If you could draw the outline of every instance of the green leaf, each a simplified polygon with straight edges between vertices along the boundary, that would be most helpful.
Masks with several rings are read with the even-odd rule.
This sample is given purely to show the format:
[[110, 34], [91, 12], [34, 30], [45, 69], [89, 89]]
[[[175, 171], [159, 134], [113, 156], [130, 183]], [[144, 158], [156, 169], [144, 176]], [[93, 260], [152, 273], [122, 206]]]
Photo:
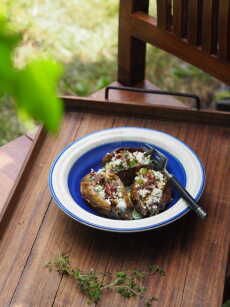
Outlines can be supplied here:
[[137, 166], [137, 162], [134, 160], [130, 160], [129, 162], [129, 166], [132, 168], [136, 166]]
[[0, 74], [1, 78], [0, 87], [0, 95], [7, 93], [11, 95], [15, 98], [18, 109], [23, 113], [28, 115], [44, 124], [45, 128], [51, 132], [57, 132], [59, 127], [63, 111], [62, 101], [57, 98], [56, 91], [56, 85], [62, 71], [61, 67], [56, 63], [49, 60], [35, 60], [29, 64], [22, 70], [18, 70], [14, 67], [12, 58], [16, 47], [22, 39], [22, 35], [19, 33], [14, 33], [10, 31], [7, 18], [2, 13], [1, 4], [0, 6]]
[[141, 214], [135, 209], [132, 211], [132, 215], [133, 219], [139, 219], [143, 218]]
[[162, 276], [166, 275], [165, 274], [165, 272], [160, 266], [154, 265], [149, 265], [149, 271], [153, 273], [158, 273]]
[[139, 178], [135, 181], [139, 184], [144, 184], [144, 180], [140, 178]]
[[61, 70], [60, 66], [56, 63], [51, 61], [38, 59], [40, 60], [35, 60], [29, 64], [22, 70], [17, 72], [17, 85], [15, 90], [14, 95], [17, 100], [18, 105], [19, 109], [23, 108], [22, 109], [35, 119], [41, 121], [48, 130], [52, 132], [57, 132], [58, 127], [59, 127], [63, 111], [62, 101], [56, 97], [56, 88], [55, 86], [61, 74]]
[[124, 272], [117, 272], [116, 276], [117, 274], [117, 277], [123, 278], [126, 278], [127, 276], [128, 275]]
[[147, 174], [148, 170], [147, 168], [141, 168], [139, 171], [140, 174]]
[[226, 301], [222, 306], [223, 307], [230, 307], [230, 299]]
[[4, 16], [0, 15], [0, 74], [1, 78], [0, 87], [0, 94], [6, 93], [11, 94], [12, 94], [15, 85], [16, 75], [16, 71], [12, 63], [12, 57], [16, 46], [17, 46], [21, 39], [21, 34], [18, 33], [14, 33], [7, 28], [7, 21], [5, 17]]

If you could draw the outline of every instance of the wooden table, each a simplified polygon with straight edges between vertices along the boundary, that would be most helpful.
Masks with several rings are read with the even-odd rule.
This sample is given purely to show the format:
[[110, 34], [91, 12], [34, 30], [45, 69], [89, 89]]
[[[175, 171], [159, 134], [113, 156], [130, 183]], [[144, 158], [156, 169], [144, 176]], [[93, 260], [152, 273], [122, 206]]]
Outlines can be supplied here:
[[[41, 132], [20, 180], [15, 189], [1, 225], [1, 236], [0, 249], [1, 255], [0, 306], [87, 306], [87, 300], [80, 294], [72, 280], [55, 272], [50, 273], [44, 265], [61, 253], [67, 252], [73, 265], [86, 270], [93, 268], [98, 271], [112, 271], [128, 270], [145, 265], [153, 264], [160, 265], [166, 272], [166, 276], [162, 277], [155, 275], [147, 281], [148, 295], [152, 294], [159, 298], [155, 306], [220, 306], [222, 302], [230, 238], [228, 229], [230, 225], [229, 214], [230, 191], [228, 177], [230, 168], [229, 125], [230, 119], [227, 113], [200, 112], [163, 107], [147, 106], [138, 106], [133, 103], [122, 104], [70, 99], [66, 99], [67, 106], [76, 106], [78, 111], [66, 113], [59, 136], [53, 137]], [[116, 127], [127, 125], [154, 128], [171, 134], [183, 140], [195, 150], [205, 165], [207, 176], [207, 185], [200, 204], [207, 210], [209, 215], [207, 221], [201, 221], [192, 212], [173, 224], [158, 230], [135, 234], [118, 234], [92, 230], [74, 221], [58, 209], [51, 199], [47, 184], [47, 177], [50, 165], [55, 156], [66, 145], [75, 139], [95, 130]], [[140, 302], [134, 299], [126, 300], [108, 292], [98, 306], [139, 306]], [[198, 119], [203, 123], [194, 122]]]

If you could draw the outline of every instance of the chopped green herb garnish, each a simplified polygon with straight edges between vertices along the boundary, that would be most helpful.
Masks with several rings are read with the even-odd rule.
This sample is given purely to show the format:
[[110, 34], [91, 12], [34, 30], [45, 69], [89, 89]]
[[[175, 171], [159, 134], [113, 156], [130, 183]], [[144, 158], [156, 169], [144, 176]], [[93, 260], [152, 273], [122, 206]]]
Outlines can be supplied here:
[[135, 181], [139, 184], [144, 184], [144, 180], [140, 178], [139, 178]]
[[148, 170], [147, 168], [141, 168], [139, 171], [139, 173], [143, 175], [146, 174], [147, 174]]
[[121, 164], [117, 165], [116, 165], [115, 169], [117, 170], [115, 171], [120, 171], [124, 170], [124, 166]]
[[[54, 262], [50, 262], [46, 265], [50, 270], [55, 269], [61, 274], [65, 274], [68, 275], [77, 281], [80, 291], [89, 299], [89, 303], [93, 303], [97, 304], [101, 298], [104, 290], [105, 289], [115, 290], [117, 292], [122, 296], [126, 298], [133, 297], [138, 297], [142, 298], [144, 294], [147, 289], [142, 285], [150, 273], [154, 272], [162, 274], [163, 270], [158, 266], [149, 265], [149, 271], [135, 270], [128, 272], [118, 272], [113, 275], [111, 272], [103, 273], [97, 272], [91, 269], [89, 272], [84, 272], [77, 268], [73, 268], [70, 264], [69, 257], [66, 255], [61, 255], [56, 258]], [[145, 306], [149, 307], [152, 306], [152, 301], [157, 300], [154, 296], [145, 301]]]
[[132, 168], [137, 166], [137, 162], [134, 160], [130, 160], [129, 162], [129, 166]]
[[135, 219], [139, 219], [143, 218], [143, 217], [135, 208], [132, 212], [132, 218]]
[[149, 265], [149, 271], [153, 273], [158, 273], [162, 276], [166, 275], [165, 274], [165, 272], [161, 267], [154, 265]]

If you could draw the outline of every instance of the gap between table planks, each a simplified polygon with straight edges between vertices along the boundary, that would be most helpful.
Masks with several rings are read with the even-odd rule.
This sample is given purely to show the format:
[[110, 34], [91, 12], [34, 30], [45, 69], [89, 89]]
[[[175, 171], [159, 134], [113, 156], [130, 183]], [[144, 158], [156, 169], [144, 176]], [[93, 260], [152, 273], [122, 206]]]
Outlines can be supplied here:
[[[89, 229], [68, 218], [53, 204], [45, 181], [50, 163], [58, 151], [75, 138], [95, 130], [107, 128], [114, 126], [144, 126], [161, 130], [179, 137], [195, 149], [205, 164], [218, 153], [217, 148], [213, 146], [217, 135], [221, 137], [221, 144], [225, 149], [224, 154], [229, 154], [229, 149], [226, 145], [226, 138], [230, 128], [221, 127], [217, 133], [215, 127], [203, 125], [179, 122], [170, 122], [137, 118], [130, 119], [104, 115], [80, 114], [68, 114], [58, 138], [46, 137], [38, 155], [38, 159], [27, 175], [31, 178], [17, 200], [18, 204], [5, 224], [0, 245], [1, 257], [4, 261], [0, 265], [2, 276], [0, 283], [1, 288], [1, 300], [6, 306], [11, 302], [13, 307], [19, 304], [45, 306], [77, 306], [87, 306], [87, 300], [81, 296], [72, 281], [44, 268], [44, 264], [51, 260], [60, 252], [67, 251], [73, 263], [83, 269], [90, 269], [93, 265], [95, 269], [100, 271], [109, 270], [113, 271], [133, 268], [141, 264], [159, 264], [166, 269], [167, 276], [162, 278], [155, 276], [147, 284], [149, 290], [159, 297], [159, 306], [181, 306], [192, 306], [205, 304], [209, 301], [209, 306], [216, 306], [221, 303], [222, 295], [219, 287], [213, 288], [216, 282], [224, 282], [224, 275], [226, 267], [227, 247], [229, 240], [227, 229], [228, 225], [226, 220], [227, 208], [226, 203], [230, 196], [227, 190], [223, 196], [227, 183], [222, 181], [214, 182], [214, 178], [210, 179], [214, 172], [226, 176], [228, 171], [223, 162], [207, 169], [208, 183], [202, 203], [206, 200], [210, 201], [208, 205], [209, 219], [205, 222], [200, 221], [191, 213], [179, 221], [161, 230], [145, 233], [125, 235], [106, 233]], [[113, 299], [114, 306], [133, 306], [134, 300], [127, 301], [119, 298], [118, 295], [106, 295], [99, 306], [108, 306]], [[215, 280], [210, 269], [206, 267], [207, 255], [211, 264], [220, 261], [223, 265], [216, 267]], [[218, 233], [222, 234], [219, 241], [213, 224], [218, 226]], [[219, 201], [223, 206], [223, 211], [217, 210]], [[215, 182], [217, 192], [213, 193], [212, 186]], [[37, 195], [30, 195], [34, 186]], [[194, 254], [189, 244], [197, 249]], [[218, 225], [217, 213], [222, 223]], [[229, 168], [229, 157], [226, 163]], [[177, 284], [177, 289], [171, 286]], [[18, 238], [13, 238], [16, 233]]]

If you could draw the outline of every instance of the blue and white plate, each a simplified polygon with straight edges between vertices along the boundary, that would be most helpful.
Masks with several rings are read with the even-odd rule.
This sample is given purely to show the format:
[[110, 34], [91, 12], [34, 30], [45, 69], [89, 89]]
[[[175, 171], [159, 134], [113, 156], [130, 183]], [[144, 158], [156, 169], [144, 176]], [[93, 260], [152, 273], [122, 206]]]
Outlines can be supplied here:
[[80, 138], [65, 148], [57, 157], [52, 164], [49, 175], [49, 188], [56, 204], [68, 215], [77, 221], [88, 226], [106, 231], [121, 232], [137, 232], [149, 230], [161, 227], [170, 223], [181, 217], [189, 211], [188, 204], [173, 190], [173, 200], [162, 213], [154, 216], [137, 220], [116, 220], [100, 216], [85, 202], [80, 193], [80, 180], [92, 169], [96, 170], [102, 167], [101, 161], [104, 155], [116, 148], [121, 147], [142, 147], [146, 144], [151, 144], [167, 156], [168, 160], [167, 170], [176, 176], [180, 183], [184, 185], [191, 195], [198, 201], [203, 191], [205, 182], [205, 176], [203, 166], [196, 154], [184, 143], [175, 137], [160, 131], [149, 129], [133, 127], [122, 127], [103, 130], [95, 132]]

